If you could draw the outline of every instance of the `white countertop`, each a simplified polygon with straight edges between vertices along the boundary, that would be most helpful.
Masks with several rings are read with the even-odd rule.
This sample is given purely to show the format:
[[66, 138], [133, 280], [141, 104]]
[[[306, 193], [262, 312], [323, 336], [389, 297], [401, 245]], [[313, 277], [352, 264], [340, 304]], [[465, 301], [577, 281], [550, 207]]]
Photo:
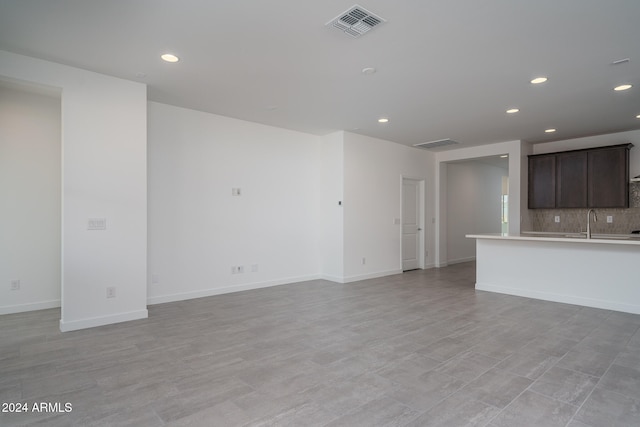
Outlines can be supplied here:
[[634, 234], [593, 234], [591, 239], [587, 239], [585, 234], [575, 233], [541, 232], [523, 232], [520, 234], [509, 234], [505, 233], [485, 234], [469, 234], [465, 236], [468, 238], [504, 240], [534, 241], [543, 242], [554, 242], [573, 243], [631, 245], [640, 246], [640, 235]]

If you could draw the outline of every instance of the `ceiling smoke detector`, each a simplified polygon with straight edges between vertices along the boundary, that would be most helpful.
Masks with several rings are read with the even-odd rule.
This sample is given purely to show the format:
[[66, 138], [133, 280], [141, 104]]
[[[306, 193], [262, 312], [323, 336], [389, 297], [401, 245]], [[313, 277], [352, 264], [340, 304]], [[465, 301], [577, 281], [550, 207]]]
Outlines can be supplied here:
[[445, 146], [459, 144], [459, 142], [449, 139], [440, 139], [442, 140], [438, 140], [427, 142], [415, 144], [414, 143], [414, 147], [425, 149], [430, 149], [437, 148]]
[[347, 10], [325, 24], [325, 26], [330, 26], [339, 29], [351, 37], [356, 38], [366, 33], [378, 25], [387, 21], [362, 7], [356, 4]]

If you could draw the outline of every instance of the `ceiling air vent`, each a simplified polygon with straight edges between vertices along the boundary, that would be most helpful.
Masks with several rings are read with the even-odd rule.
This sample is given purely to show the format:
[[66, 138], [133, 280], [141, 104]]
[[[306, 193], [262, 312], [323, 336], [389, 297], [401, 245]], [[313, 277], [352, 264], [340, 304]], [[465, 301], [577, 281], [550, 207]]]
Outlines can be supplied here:
[[440, 139], [442, 140], [438, 140], [427, 142], [422, 143], [414, 144], [415, 147], [426, 149], [430, 149], [437, 148], [445, 146], [459, 144], [459, 142], [449, 139]]
[[356, 4], [347, 10], [325, 24], [327, 26], [332, 26], [342, 31], [349, 36], [356, 38], [364, 34], [383, 22], [387, 21], [362, 7]]

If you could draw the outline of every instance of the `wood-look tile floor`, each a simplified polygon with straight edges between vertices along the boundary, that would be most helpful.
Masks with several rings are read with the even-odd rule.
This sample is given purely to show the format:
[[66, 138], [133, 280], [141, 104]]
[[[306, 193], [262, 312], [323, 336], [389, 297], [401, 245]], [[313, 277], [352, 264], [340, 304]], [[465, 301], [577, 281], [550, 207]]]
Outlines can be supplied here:
[[0, 316], [0, 402], [72, 404], [71, 413], [0, 413], [0, 425], [91, 426], [453, 426], [640, 426], [640, 316], [477, 291], [474, 290], [475, 264], [468, 263], [347, 284], [314, 281], [148, 307], [149, 319], [62, 334], [58, 331], [59, 309]]

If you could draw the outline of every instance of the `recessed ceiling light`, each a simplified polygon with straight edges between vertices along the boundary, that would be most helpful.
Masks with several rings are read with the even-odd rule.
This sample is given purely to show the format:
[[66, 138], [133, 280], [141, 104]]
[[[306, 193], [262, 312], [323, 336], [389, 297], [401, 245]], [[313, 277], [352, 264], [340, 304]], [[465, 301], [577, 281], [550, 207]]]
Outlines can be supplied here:
[[172, 54], [167, 53], [162, 55], [161, 56], [161, 57], [164, 61], [172, 63], [178, 62], [179, 60], [180, 59], [176, 56]]
[[624, 85], [620, 85], [614, 88], [615, 91], [624, 91], [629, 89], [633, 86], [630, 84], [622, 84]]
[[506, 158], [509, 156], [505, 154], [506, 155], [501, 155], [500, 158]]
[[640, 119], [640, 114], [639, 114], [635, 117], [638, 119]]
[[547, 133], [551, 133], [556, 132], [556, 129], [554, 128], [548, 128], [550, 129], [546, 129], [545, 132]]
[[538, 77], [531, 80], [532, 85], [533, 84], [538, 84], [546, 82], [549, 79], [546, 77]]
[[506, 110], [506, 113], [511, 114], [512, 114], [516, 113], [520, 111], [518, 108], [513, 108]]
[[616, 60], [612, 62], [611, 61], [611, 65], [618, 65], [630, 62], [630, 58], [625, 58], [617, 60]]
[[378, 122], [381, 123], [387, 123], [389, 122], [389, 118], [383, 117], [382, 117], [378, 119]]
[[371, 67], [367, 67], [362, 69], [362, 73], [366, 75], [370, 75], [376, 73], [377, 70], [375, 68]]

